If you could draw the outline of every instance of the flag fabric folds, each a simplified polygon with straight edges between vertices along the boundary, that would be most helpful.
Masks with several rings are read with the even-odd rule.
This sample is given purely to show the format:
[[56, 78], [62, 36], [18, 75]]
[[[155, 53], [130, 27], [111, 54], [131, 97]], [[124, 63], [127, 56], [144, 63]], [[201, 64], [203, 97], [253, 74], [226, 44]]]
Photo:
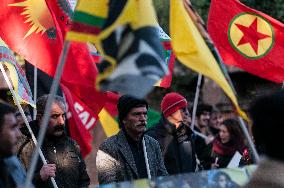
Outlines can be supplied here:
[[165, 61], [167, 65], [169, 72], [168, 70], [168, 74], [163, 77], [161, 81], [157, 84], [156, 85], [160, 87], [167, 88], [169, 88], [171, 85], [173, 71], [174, 67], [175, 59], [174, 53], [172, 52], [171, 41], [170, 37], [165, 33], [161, 27], [159, 27], [159, 36], [162, 43], [164, 49]]
[[114, 135], [119, 132], [119, 127], [118, 123], [115, 118], [118, 114], [117, 107], [118, 100], [120, 96], [118, 94], [111, 92], [106, 92], [106, 102], [104, 106], [104, 107], [99, 114], [99, 119], [102, 126], [107, 137], [109, 137]]
[[208, 20], [208, 31], [226, 64], [235, 66], [257, 76], [276, 82], [282, 83], [284, 80], [284, 67], [283, 63], [284, 59], [283, 55], [284, 47], [284, 24], [259, 11], [250, 8], [235, 0], [212, 0], [211, 2]]
[[[66, 36], [67, 40], [90, 41], [94, 43], [99, 52], [103, 57], [103, 61], [98, 66], [99, 74], [97, 81], [101, 90], [117, 91], [122, 94], [130, 94], [139, 98], [143, 97], [152, 89], [153, 85], [167, 73], [167, 67], [164, 58], [163, 50], [159, 39], [154, 9], [151, 0], [123, 0], [119, 1], [111, 0], [95, 0], [91, 2], [88, 0], [80, 0], [76, 8], [71, 29]], [[139, 89], [136, 88], [139, 83]]]
[[[67, 1], [39, 0], [35, 3], [31, 1], [15, 0], [5, 0], [0, 2], [0, 20], [1, 24], [0, 31], [0, 35], [9, 47], [31, 63], [36, 67], [52, 77], [53, 77], [56, 69], [61, 51], [63, 47], [64, 39], [66, 33], [71, 23], [70, 17], [73, 13]], [[97, 71], [96, 66], [89, 52], [87, 44], [76, 42], [71, 42], [65, 66], [61, 79], [61, 83], [70, 91], [73, 101], [80, 100], [80, 104], [85, 105], [92, 111], [92, 117], [97, 117], [105, 102], [105, 94], [97, 91], [95, 87]], [[84, 154], [90, 153], [89, 142], [85, 143], [86, 139], [78, 139], [80, 135], [75, 138]], [[81, 119], [77, 118], [72, 121], [77, 128], [85, 129], [87, 126], [81, 126]], [[69, 131], [74, 131], [74, 134], [82, 133], [73, 129]], [[74, 107], [74, 103], [70, 103], [70, 107]], [[92, 123], [90, 129], [96, 124]], [[13, 28], [17, 26], [16, 30]]]
[[[51, 76], [54, 75], [56, 66], [60, 55], [63, 43], [63, 38], [58, 33], [55, 25], [52, 19], [52, 17], [44, 0], [37, 1], [36, 5], [29, 1], [15, 0], [5, 0], [0, 2], [0, 21], [1, 25], [0, 30], [0, 35], [3, 40], [12, 50], [20, 55], [25, 59], [33, 64], [37, 67]], [[17, 29], [14, 29], [16, 25]]]
[[21, 67], [16, 60], [16, 59], [13, 53], [4, 42], [0, 38], [0, 63], [2, 63], [8, 68], [10, 75], [11, 80], [14, 87], [14, 89], [17, 99], [20, 103], [28, 104], [35, 108], [35, 104], [30, 87], [26, 78], [24, 72]]
[[186, 9], [186, 6], [188, 6], [187, 1], [171, 0], [170, 3], [170, 36], [172, 40], [172, 46], [175, 54], [179, 61], [188, 67], [208, 77], [216, 82], [223, 90], [226, 94], [231, 100], [239, 114], [246, 119], [247, 119], [246, 115], [240, 108], [236, 97], [232, 89], [215, 59], [193, 21]]

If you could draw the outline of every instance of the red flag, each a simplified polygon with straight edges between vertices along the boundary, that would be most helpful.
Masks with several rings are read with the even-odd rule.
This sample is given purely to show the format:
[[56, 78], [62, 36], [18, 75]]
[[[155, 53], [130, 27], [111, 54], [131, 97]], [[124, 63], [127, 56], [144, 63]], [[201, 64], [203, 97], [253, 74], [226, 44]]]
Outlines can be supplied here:
[[93, 128], [98, 118], [97, 114], [94, 113], [87, 105], [74, 95], [70, 91], [67, 87], [62, 84], [61, 83], [61, 87], [64, 93], [66, 100], [68, 108], [67, 109], [67, 115], [68, 123], [70, 134], [71, 137], [79, 143], [82, 154], [84, 158], [88, 153], [90, 153], [92, 148], [91, 143], [93, 138], [89, 131]]
[[208, 30], [225, 63], [227, 64], [236, 66], [248, 72], [263, 78], [276, 82], [284, 82], [284, 63], [283, 65], [284, 58], [283, 54], [284, 48], [284, 24], [259, 11], [250, 8], [242, 4], [236, 0], [212, 0], [208, 20]]
[[63, 41], [62, 35], [59, 35], [57, 31], [54, 23], [46, 5], [44, 1], [41, 0], [34, 4], [28, 1], [18, 0], [0, 0], [0, 21], [1, 25], [0, 30], [0, 35], [5, 42], [11, 49], [36, 66], [43, 71], [52, 76], [54, 75], [55, 70], [58, 59], [62, 49]]
[[[62, 75], [62, 79], [61, 83], [65, 86], [63, 89], [72, 116], [69, 120], [70, 124], [70, 133], [72, 138], [77, 141], [81, 148], [82, 154], [84, 156], [88, 154], [91, 150], [91, 145], [92, 137], [89, 131], [95, 124], [98, 118], [98, 114], [101, 110], [105, 103], [105, 94], [97, 91], [95, 88], [95, 79], [98, 72], [95, 64], [89, 52], [88, 46], [86, 44], [75, 42], [71, 42], [64, 70]], [[68, 2], [63, 3], [58, 3], [57, 1], [47, 0], [46, 2], [52, 15], [53, 19], [59, 26], [64, 37], [68, 29], [72, 12]]]
[[[63, 40], [69, 25], [69, 14], [71, 10], [68, 4], [60, 3], [59, 8], [57, 2], [48, 0], [47, 2], [41, 0], [34, 4], [30, 1], [16, 0], [4, 0], [0, 2], [0, 20], [1, 24], [0, 31], [0, 35], [7, 44], [16, 52], [22, 56], [35, 66], [51, 76], [54, 76], [58, 61], [63, 45]], [[69, 96], [68, 100], [73, 117], [77, 117], [73, 109], [72, 113], [72, 101], [79, 101], [82, 106], [93, 114], [98, 114], [104, 105], [105, 98], [105, 94], [97, 92], [95, 88], [95, 78], [97, 74], [96, 67], [89, 53], [87, 45], [82, 43], [71, 42], [64, 70], [62, 75], [61, 82], [66, 87], [65, 91], [70, 91], [65, 95]], [[84, 129], [78, 132], [77, 129], [70, 129], [71, 135], [78, 143], [85, 154], [90, 151], [89, 144], [90, 132], [88, 137], [84, 126], [79, 126], [81, 123], [78, 118], [74, 118], [71, 122], [78, 127]], [[85, 139], [80, 137], [87, 137]]]

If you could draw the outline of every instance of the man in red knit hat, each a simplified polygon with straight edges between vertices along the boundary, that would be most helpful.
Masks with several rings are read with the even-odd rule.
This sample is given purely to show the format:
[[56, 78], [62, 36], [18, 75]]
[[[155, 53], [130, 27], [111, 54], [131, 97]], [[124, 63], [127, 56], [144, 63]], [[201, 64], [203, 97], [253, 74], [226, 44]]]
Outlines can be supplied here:
[[190, 125], [190, 115], [188, 111], [188, 103], [186, 99], [181, 94], [174, 92], [166, 94], [162, 100], [161, 105], [162, 116], [159, 122], [154, 126], [148, 130], [146, 134], [153, 137], [159, 142], [164, 158], [165, 165], [169, 174], [176, 174], [190, 172], [194, 172], [196, 165], [195, 151], [193, 143], [191, 136], [192, 132], [188, 125]]

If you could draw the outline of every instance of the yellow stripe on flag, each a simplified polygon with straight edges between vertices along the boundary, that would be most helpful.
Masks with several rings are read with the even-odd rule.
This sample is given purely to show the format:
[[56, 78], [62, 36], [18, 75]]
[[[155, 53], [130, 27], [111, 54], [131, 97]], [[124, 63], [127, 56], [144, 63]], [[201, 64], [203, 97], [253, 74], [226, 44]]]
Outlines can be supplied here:
[[98, 39], [96, 35], [91, 34], [87, 34], [80, 32], [69, 31], [67, 34], [69, 39], [72, 39], [74, 41], [83, 42], [87, 42], [91, 41], [95, 43], [94, 41], [97, 41]]
[[97, 16], [105, 18], [107, 17], [109, 7], [108, 9], [108, 6], [109, 0], [80, 0], [77, 5], [76, 7], [76, 11], [78, 11], [83, 12], [88, 14]]
[[119, 128], [118, 124], [115, 120], [108, 112], [104, 107], [99, 114], [99, 118], [102, 126], [106, 135], [108, 136], [106, 137], [109, 137], [118, 133], [119, 132]]
[[236, 97], [232, 89], [227, 81], [224, 76], [218, 64], [192, 20], [186, 11], [182, 0], [171, 0], [170, 7], [170, 36], [172, 40], [172, 47], [176, 56], [179, 60], [182, 63], [193, 70], [202, 74], [210, 78], [216, 82], [223, 90], [231, 100], [240, 116], [247, 120], [249, 119], [244, 112], [240, 108]]

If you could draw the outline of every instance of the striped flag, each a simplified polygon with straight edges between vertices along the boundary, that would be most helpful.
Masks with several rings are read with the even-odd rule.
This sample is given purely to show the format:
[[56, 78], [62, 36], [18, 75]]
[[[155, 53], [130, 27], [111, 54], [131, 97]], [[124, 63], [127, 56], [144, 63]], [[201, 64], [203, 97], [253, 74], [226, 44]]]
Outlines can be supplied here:
[[[71, 29], [67, 34], [66, 39], [85, 42], [89, 41], [94, 43], [99, 52], [103, 56], [103, 61], [98, 65], [99, 74], [97, 78], [98, 85], [101, 90], [118, 92], [122, 94], [129, 94], [141, 98], [145, 96], [152, 89], [154, 84], [167, 74], [167, 67], [164, 58], [163, 49], [159, 39], [157, 24], [155, 13], [151, 0], [123, 0], [119, 1], [109, 0], [80, 0], [76, 8]], [[139, 89], [136, 88], [139, 84]]]
[[11, 80], [14, 87], [14, 90], [16, 94], [17, 100], [21, 103], [28, 104], [35, 108], [35, 104], [30, 87], [26, 78], [24, 72], [21, 67], [17, 62], [15, 57], [13, 53], [4, 42], [1, 38], [0, 41], [0, 63], [2, 63], [8, 68], [10, 75]]

